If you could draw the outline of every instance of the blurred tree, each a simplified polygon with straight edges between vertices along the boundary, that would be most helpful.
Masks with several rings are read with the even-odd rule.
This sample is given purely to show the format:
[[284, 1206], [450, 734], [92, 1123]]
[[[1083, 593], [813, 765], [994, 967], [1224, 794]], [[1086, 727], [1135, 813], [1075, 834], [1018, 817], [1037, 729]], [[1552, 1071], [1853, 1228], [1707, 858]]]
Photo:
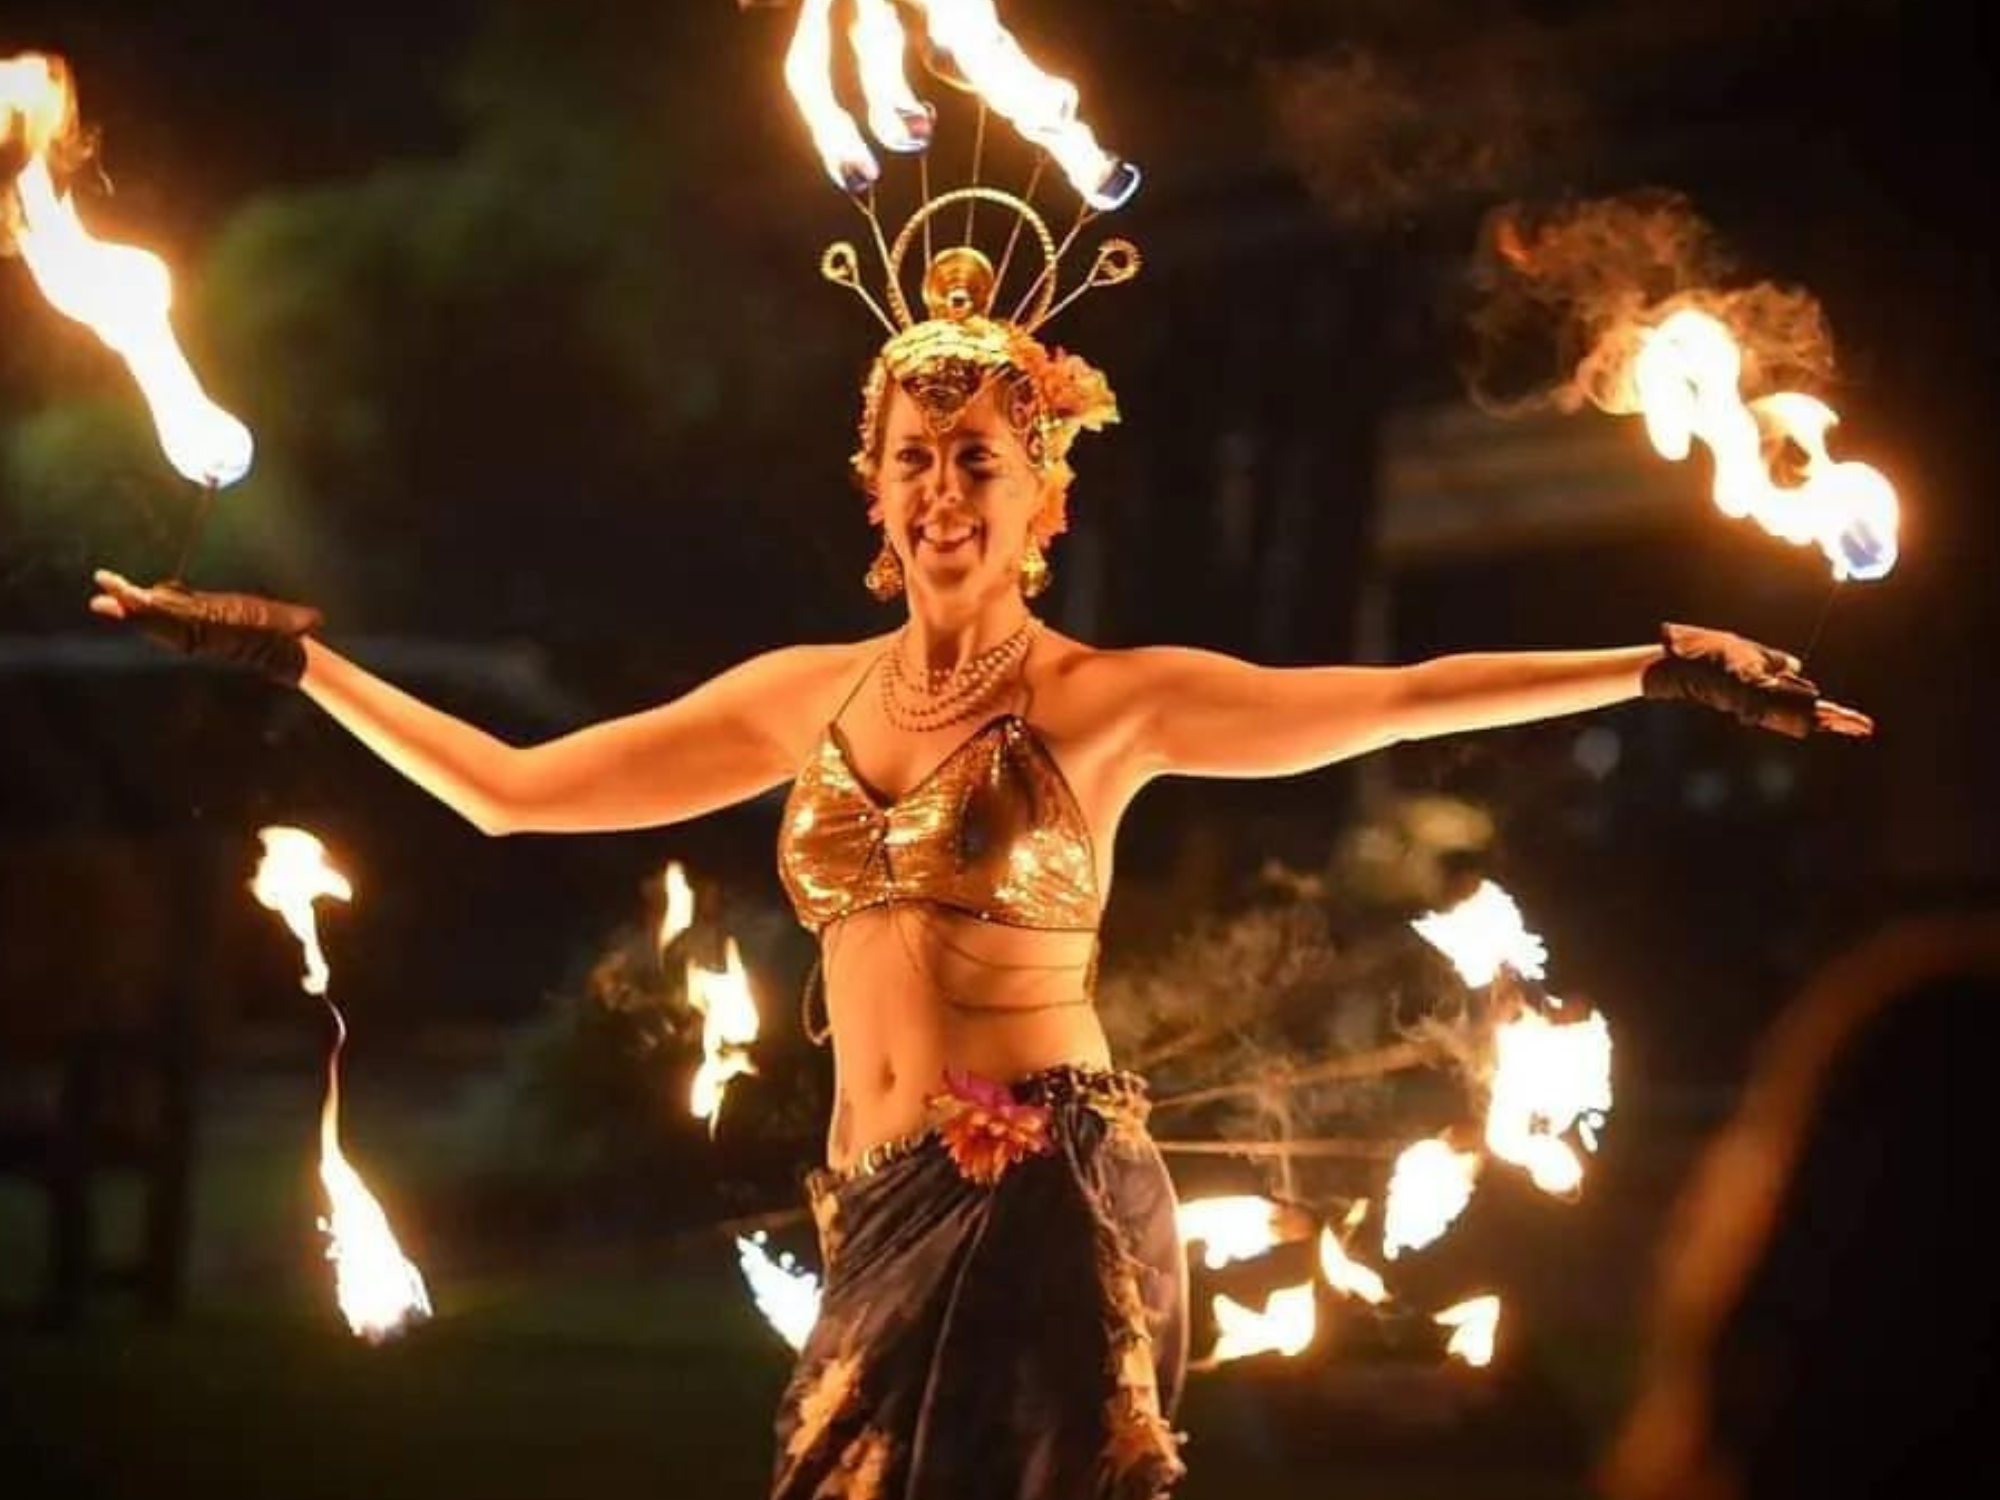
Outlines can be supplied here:
[[[801, 537], [798, 508], [815, 492], [840, 498], [845, 419], [814, 421], [817, 445], [792, 440], [800, 406], [852, 401], [849, 366], [859, 353], [840, 309], [808, 273], [818, 243], [811, 222], [782, 224], [750, 182], [771, 172], [769, 58], [713, 35], [717, 17], [596, 11], [556, 16], [542, 6], [497, 5], [448, 87], [464, 130], [460, 149], [443, 159], [389, 164], [354, 180], [263, 194], [234, 213], [215, 241], [204, 282], [218, 362], [244, 391], [278, 509], [297, 506], [320, 518], [327, 545], [281, 569], [349, 621], [374, 615], [403, 627], [522, 631], [556, 643], [630, 634], [632, 591], [682, 601], [679, 637], [740, 643], [825, 622], [820, 591], [833, 574]], [[758, 277], [759, 239], [781, 238], [782, 276]], [[859, 526], [845, 526], [840, 571], [865, 545]], [[714, 577], [758, 577], [756, 590], [714, 590]]]

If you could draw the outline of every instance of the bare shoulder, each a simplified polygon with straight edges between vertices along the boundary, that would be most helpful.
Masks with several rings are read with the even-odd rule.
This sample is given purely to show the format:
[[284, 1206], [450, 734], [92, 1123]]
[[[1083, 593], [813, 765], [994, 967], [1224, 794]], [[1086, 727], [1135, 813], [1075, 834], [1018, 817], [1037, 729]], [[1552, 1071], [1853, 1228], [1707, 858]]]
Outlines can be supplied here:
[[1171, 680], [1174, 673], [1211, 658], [1213, 654], [1190, 648], [1157, 645], [1105, 648], [1047, 629], [1043, 630], [1031, 668], [1040, 691], [1066, 699], [1075, 696], [1113, 703], [1144, 694]]
[[767, 736], [781, 746], [788, 762], [796, 766], [808, 755], [822, 728], [889, 640], [887, 635], [848, 642], [795, 644], [766, 651], [725, 672], [711, 684], [748, 709], [762, 725]]
[[1037, 716], [1087, 732], [1109, 728], [1141, 706], [1160, 676], [1164, 658], [1175, 654], [1172, 647], [1102, 647], [1044, 628], [1029, 666]]
[[727, 675], [740, 675], [760, 688], [780, 689], [809, 695], [824, 690], [829, 691], [855, 677], [891, 639], [888, 635], [855, 641], [830, 643], [803, 643], [774, 648], [746, 660]]

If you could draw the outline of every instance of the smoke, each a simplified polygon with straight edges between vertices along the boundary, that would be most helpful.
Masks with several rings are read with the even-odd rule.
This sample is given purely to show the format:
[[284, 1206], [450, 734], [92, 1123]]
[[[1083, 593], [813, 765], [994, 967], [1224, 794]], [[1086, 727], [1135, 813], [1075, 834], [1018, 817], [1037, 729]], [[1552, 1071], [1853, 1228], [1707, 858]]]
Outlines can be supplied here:
[[1352, 45], [1265, 69], [1265, 98], [1286, 154], [1323, 210], [1343, 228], [1366, 231], [1396, 226], [1455, 199], [1523, 192], [1557, 155], [1582, 110], [1545, 34], [1523, 23], [1496, 19], [1466, 39], [1399, 56], [1387, 49]]
[[1734, 286], [1738, 272], [1711, 226], [1677, 193], [1652, 190], [1540, 209], [1513, 203], [1490, 212], [1481, 229], [1469, 279], [1468, 343], [1460, 364], [1474, 401], [1502, 416], [1549, 408], [1571, 413], [1588, 403], [1607, 411], [1629, 411], [1623, 381], [1644, 329], [1685, 307], [1698, 307], [1725, 322], [1743, 349], [1742, 389], [1749, 397], [1776, 389], [1822, 390], [1834, 377], [1834, 349], [1823, 310], [1810, 293], [1765, 282]]

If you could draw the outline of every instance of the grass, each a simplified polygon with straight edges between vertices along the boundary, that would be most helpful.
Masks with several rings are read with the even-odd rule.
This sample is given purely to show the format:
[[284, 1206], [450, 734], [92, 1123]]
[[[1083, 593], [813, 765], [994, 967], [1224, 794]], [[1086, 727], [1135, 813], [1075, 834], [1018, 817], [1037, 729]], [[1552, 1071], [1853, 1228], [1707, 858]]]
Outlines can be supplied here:
[[[769, 1420], [787, 1371], [788, 1353], [747, 1302], [727, 1244], [603, 1247], [566, 1259], [475, 1269], [410, 1246], [429, 1275], [438, 1318], [406, 1339], [374, 1348], [351, 1339], [331, 1308], [328, 1272], [318, 1257], [308, 1159], [314, 1091], [305, 1083], [255, 1107], [212, 1109], [204, 1133], [191, 1306], [178, 1322], [152, 1325], [116, 1303], [100, 1307], [79, 1331], [37, 1332], [25, 1316], [40, 1257], [39, 1203], [23, 1191], [0, 1186], [0, 1486], [7, 1497], [145, 1500], [184, 1494], [215, 1500], [496, 1500], [669, 1495], [694, 1500], [762, 1495], [770, 1456]], [[1428, 1431], [1354, 1406], [1352, 1379], [1335, 1400], [1298, 1375], [1265, 1367], [1194, 1376], [1177, 1424], [1192, 1432], [1185, 1500], [1354, 1496], [1367, 1500], [1574, 1500], [1580, 1447], [1574, 1437], [1495, 1444], [1448, 1427]], [[411, 1203], [463, 1162], [462, 1146], [432, 1108], [376, 1106], [357, 1163], [394, 1162], [397, 1190]], [[1550, 1348], [1583, 1385], [1614, 1355], [1581, 1343]], [[136, 1217], [130, 1195], [110, 1192], [103, 1207], [113, 1233], [129, 1234]]]

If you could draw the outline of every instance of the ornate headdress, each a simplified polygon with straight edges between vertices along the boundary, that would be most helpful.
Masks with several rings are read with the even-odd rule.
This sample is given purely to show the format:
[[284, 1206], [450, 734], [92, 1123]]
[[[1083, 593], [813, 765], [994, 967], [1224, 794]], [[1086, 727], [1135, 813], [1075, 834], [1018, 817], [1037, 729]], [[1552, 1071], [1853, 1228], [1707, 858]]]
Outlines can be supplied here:
[[[1037, 69], [1000, 25], [990, 0], [905, 0], [925, 20], [924, 58], [933, 75], [979, 99], [971, 184], [932, 196], [926, 156], [919, 154], [922, 202], [890, 242], [875, 211], [877, 165], [852, 118], [835, 102], [831, 82], [831, 0], [804, 0], [785, 72], [829, 173], [867, 219], [885, 276], [881, 301], [864, 286], [855, 245], [836, 241], [821, 257], [822, 274], [860, 297], [889, 334], [865, 378], [855, 473], [865, 481], [872, 472], [891, 385], [909, 393], [933, 433], [949, 432], [969, 404], [991, 386], [1001, 391], [1003, 411], [1037, 469], [1060, 495], [1071, 476], [1066, 457], [1078, 431], [1099, 430], [1119, 416], [1104, 375], [1077, 356], [1044, 345], [1038, 331], [1088, 291], [1130, 280], [1141, 266], [1138, 248], [1124, 239], [1101, 243], [1088, 273], [1065, 293], [1059, 286], [1062, 258], [1094, 213], [1121, 206], [1139, 186], [1138, 169], [1104, 152], [1077, 116], [1075, 88]], [[934, 113], [911, 93], [901, 68], [906, 39], [891, 0], [856, 0], [851, 30], [873, 134], [888, 149], [923, 154], [931, 141]], [[978, 184], [989, 107], [1011, 121], [1040, 150], [1028, 185], [1021, 195]], [[1074, 223], [1059, 244], [1031, 199], [1051, 158], [1064, 170], [1083, 201]], [[997, 309], [1024, 228], [1040, 253], [1040, 267], [1008, 313]], [[974, 241], [979, 206], [999, 207], [1007, 233], [998, 264]], [[921, 235], [925, 257], [918, 318], [904, 290], [905, 261]], [[935, 220], [952, 209], [963, 209], [963, 235], [936, 249]]]

